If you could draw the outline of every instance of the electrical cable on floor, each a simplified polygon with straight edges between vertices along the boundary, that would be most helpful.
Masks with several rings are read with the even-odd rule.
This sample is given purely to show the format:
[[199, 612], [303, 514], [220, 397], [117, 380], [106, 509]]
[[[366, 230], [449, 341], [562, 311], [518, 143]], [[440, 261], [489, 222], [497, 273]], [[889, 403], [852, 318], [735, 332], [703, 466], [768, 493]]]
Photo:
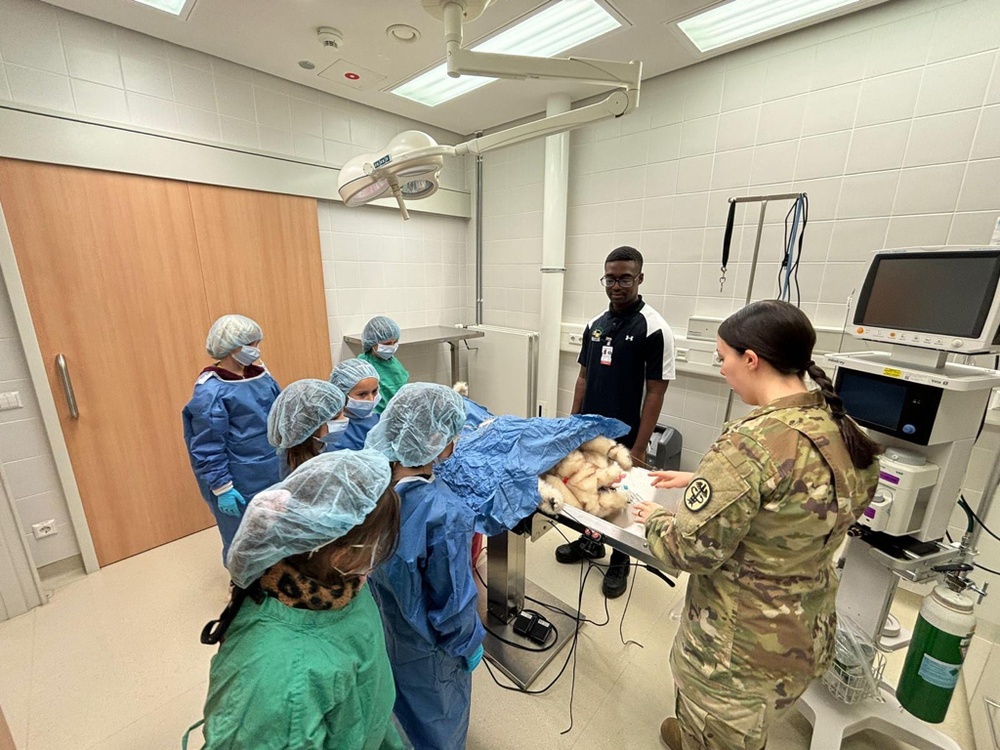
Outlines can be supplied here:
[[619, 635], [623, 646], [627, 646], [631, 644], [634, 644], [644, 649], [644, 645], [632, 639], [625, 641], [623, 633], [623, 628], [624, 622], [632, 595], [637, 575], [639, 564], [632, 564], [636, 569], [633, 573], [631, 583], [630, 581], [629, 589], [619, 626]]
[[[487, 669], [497, 686], [505, 690], [519, 692], [531, 695], [538, 695], [546, 692], [560, 679], [569, 663], [572, 656], [576, 649], [579, 635], [579, 621], [574, 631], [573, 640], [570, 647], [570, 651], [560, 671], [546, 687], [539, 690], [531, 690], [514, 686], [504, 685], [498, 680], [491, 667], [487, 659], [483, 661]], [[585, 574], [581, 565], [581, 584], [578, 604], [582, 607], [582, 598], [587, 576], [589, 577], [590, 567]]]
[[[538, 600], [526, 595], [525, 599], [546, 609], [563, 615], [571, 619], [577, 619], [576, 616], [559, 607]], [[602, 627], [607, 626], [610, 622], [610, 613], [607, 602], [607, 598], [605, 596], [605, 612], [606, 618], [604, 622], [598, 622], [586, 617], [581, 617], [580, 622], [592, 625], [595, 627]]]
[[[577, 612], [575, 616], [559, 608], [526, 596], [525, 598], [543, 607], [560, 613], [575, 621], [573, 637], [567, 657], [559, 671], [549, 684], [538, 690], [531, 690], [514, 685], [506, 685], [500, 682], [488, 660], [484, 659], [483, 663], [495, 684], [502, 689], [532, 695], [540, 695], [551, 689], [562, 676], [572, 659], [573, 663], [569, 704], [569, 726], [559, 734], [564, 735], [572, 731], [574, 724], [573, 710], [575, 695], [575, 683], [578, 653], [578, 643], [581, 625], [586, 621], [600, 628], [610, 622], [610, 613], [607, 596], [603, 597], [606, 619], [604, 623], [597, 623], [582, 615], [582, 605], [587, 579], [593, 569], [599, 569], [604, 576], [611, 566], [587, 560], [586, 572], [580, 565], [580, 577], [577, 606]], [[619, 627], [619, 634], [623, 645], [635, 644], [644, 649], [642, 644], [631, 639], [626, 641], [623, 634], [623, 626], [634, 587], [638, 568], [644, 567], [653, 572], [673, 586], [673, 582], [646, 564], [631, 561], [628, 567], [635, 568]], [[550, 650], [558, 641], [558, 634], [551, 645], [538, 649], [530, 648], [503, 638], [487, 628], [487, 632], [496, 639], [508, 645], [530, 652], [540, 652]], [[551, 525], [567, 543], [571, 543], [569, 539], [558, 526]], [[478, 569], [474, 567], [475, 574], [485, 589], [486, 584]], [[537, 611], [524, 609], [522, 611], [538, 615]]]
[[[573, 666], [571, 673], [571, 688], [569, 702], [569, 726], [559, 734], [566, 735], [571, 731], [574, 725], [574, 716], [573, 712], [575, 693], [575, 681], [577, 670], [578, 652], [577, 645], [577, 640], [580, 628], [580, 623], [578, 619], [577, 623], [575, 637], [572, 650]], [[587, 574], [583, 574], [581, 566], [581, 578], [578, 599], [578, 613], [582, 608], [582, 601], [585, 589], [586, 579], [595, 566], [592, 564], [588, 564]]]

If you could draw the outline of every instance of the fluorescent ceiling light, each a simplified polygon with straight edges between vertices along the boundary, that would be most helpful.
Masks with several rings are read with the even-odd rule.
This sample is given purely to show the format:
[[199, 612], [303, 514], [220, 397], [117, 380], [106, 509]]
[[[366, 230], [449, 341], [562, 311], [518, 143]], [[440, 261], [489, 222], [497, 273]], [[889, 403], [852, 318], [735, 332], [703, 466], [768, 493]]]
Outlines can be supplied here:
[[[562, 0], [542, 11], [507, 29], [496, 36], [472, 48], [474, 51], [540, 57], [554, 57], [623, 25], [595, 0]], [[448, 77], [446, 62], [391, 90], [394, 94], [431, 107], [441, 104], [497, 80], [489, 77], [474, 76]]]
[[677, 25], [702, 53], [742, 40], [760, 35], [777, 28], [793, 24], [808, 18], [859, 2], [862, 0], [734, 0], [681, 21]]
[[180, 16], [183, 10], [187, 0], [135, 0], [141, 4], [149, 6], [158, 10], [166, 12], [176, 16]]

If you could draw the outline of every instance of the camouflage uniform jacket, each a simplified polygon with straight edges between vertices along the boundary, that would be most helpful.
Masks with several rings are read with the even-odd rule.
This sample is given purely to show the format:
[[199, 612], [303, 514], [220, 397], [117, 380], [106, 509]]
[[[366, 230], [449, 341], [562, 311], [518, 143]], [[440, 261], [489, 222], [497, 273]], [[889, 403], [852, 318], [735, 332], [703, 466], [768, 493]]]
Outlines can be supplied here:
[[656, 511], [646, 524], [646, 537], [655, 556], [691, 574], [686, 595], [686, 611], [670, 658], [679, 687], [714, 685], [740, 691], [768, 685], [776, 705], [793, 701], [815, 676], [822, 674], [832, 657], [837, 582], [832, 560], [849, 527], [870, 503], [877, 484], [878, 462], [863, 470], [854, 469], [835, 420], [818, 391], [783, 397], [730, 424], [702, 460], [675, 516]]

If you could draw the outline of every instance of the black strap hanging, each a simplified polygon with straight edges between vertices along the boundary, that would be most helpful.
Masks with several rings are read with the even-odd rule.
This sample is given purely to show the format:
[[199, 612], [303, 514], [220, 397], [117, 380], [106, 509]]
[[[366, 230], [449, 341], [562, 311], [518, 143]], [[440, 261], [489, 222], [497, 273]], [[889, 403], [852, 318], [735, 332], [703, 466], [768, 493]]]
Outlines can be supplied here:
[[731, 199], [729, 207], [723, 243], [721, 264], [720, 289], [721, 293], [726, 279], [726, 272], [730, 254], [732, 238], [735, 220], [736, 204]]

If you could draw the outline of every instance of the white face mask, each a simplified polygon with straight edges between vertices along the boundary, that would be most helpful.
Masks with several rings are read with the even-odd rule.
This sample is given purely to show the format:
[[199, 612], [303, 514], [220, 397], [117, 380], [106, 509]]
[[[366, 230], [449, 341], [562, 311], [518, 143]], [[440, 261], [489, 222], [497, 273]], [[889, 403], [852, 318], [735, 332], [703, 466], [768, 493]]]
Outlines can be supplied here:
[[375, 352], [379, 358], [387, 360], [393, 357], [397, 350], [398, 350], [398, 343], [393, 345], [385, 344], [377, 344]]
[[327, 434], [320, 438], [312, 438], [327, 446], [338, 441], [338, 438], [342, 435], [347, 428], [350, 420], [346, 418], [332, 420], [327, 422]]
[[260, 358], [261, 352], [259, 348], [251, 346], [242, 346], [241, 348], [232, 353], [233, 358], [241, 365], [245, 366], [250, 366]]
[[[362, 584], [364, 583], [368, 576], [376, 566], [376, 559], [380, 545], [377, 544], [372, 547], [372, 553], [369, 566], [363, 571], [344, 572], [335, 566], [330, 566], [343, 577], [347, 578], [355, 576], [359, 577]], [[364, 545], [358, 544], [348, 545], [352, 548], [363, 549]]]
[[350, 420], [347, 418], [342, 418], [327, 422], [327, 436], [337, 436], [343, 433], [347, 429]]

